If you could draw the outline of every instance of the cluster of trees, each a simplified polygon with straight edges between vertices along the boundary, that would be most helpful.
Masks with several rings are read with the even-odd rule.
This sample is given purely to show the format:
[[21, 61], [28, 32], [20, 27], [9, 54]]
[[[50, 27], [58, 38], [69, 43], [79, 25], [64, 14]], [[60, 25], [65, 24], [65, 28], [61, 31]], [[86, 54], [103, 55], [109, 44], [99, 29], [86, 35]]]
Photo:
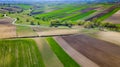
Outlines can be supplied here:
[[101, 30], [107, 29], [115, 31], [120, 31], [120, 25], [119, 24], [115, 24], [107, 22], [105, 22], [98, 20], [94, 20], [90, 22], [91, 21], [85, 21], [81, 20], [83, 21], [79, 20], [78, 23], [78, 25], [81, 25], [85, 27], [86, 28], [99, 28]]
[[51, 16], [52, 17], [39, 17], [41, 18], [37, 17], [33, 17], [36, 19], [38, 19], [44, 21], [49, 21], [53, 19], [55, 19], [55, 18]]
[[74, 25], [71, 24], [71, 21], [62, 21], [58, 19], [53, 19], [55, 20], [51, 20], [50, 23], [50, 27], [55, 27], [62, 26], [66, 26], [70, 28]]
[[32, 21], [31, 20], [30, 25], [40, 25], [40, 22], [36, 22], [38, 23], [36, 24]]

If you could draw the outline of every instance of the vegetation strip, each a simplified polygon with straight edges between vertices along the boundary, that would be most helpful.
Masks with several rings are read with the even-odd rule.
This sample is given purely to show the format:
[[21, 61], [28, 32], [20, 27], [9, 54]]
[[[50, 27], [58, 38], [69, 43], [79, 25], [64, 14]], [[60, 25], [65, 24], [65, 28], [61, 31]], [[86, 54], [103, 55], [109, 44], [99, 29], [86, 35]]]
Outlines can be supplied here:
[[50, 38], [46, 38], [46, 39], [50, 45], [52, 50], [53, 50], [61, 62], [63, 63], [64, 67], [80, 67], [79, 64], [78, 64], [65, 52], [58, 44], [53, 38], [49, 37]]
[[34, 39], [36, 42], [40, 51], [45, 64], [45, 67], [63, 67], [63, 65], [54, 53], [47, 42], [43, 39], [45, 38], [34, 38]]
[[92, 10], [87, 12], [86, 12], [76, 16], [75, 17], [70, 19], [71, 21], [75, 21], [83, 18], [95, 12], [96, 12], [96, 10]]
[[106, 19], [111, 16], [119, 10], [120, 10], [120, 8], [117, 8], [113, 10], [102, 16], [97, 19], [100, 20], [102, 21]]

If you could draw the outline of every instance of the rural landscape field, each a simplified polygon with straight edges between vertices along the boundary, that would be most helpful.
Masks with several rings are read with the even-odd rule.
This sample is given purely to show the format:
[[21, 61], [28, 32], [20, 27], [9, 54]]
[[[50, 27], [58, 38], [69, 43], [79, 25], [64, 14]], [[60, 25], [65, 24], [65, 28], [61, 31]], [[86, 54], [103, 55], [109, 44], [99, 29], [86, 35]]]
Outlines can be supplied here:
[[120, 0], [23, 0], [0, 0], [0, 67], [120, 67]]

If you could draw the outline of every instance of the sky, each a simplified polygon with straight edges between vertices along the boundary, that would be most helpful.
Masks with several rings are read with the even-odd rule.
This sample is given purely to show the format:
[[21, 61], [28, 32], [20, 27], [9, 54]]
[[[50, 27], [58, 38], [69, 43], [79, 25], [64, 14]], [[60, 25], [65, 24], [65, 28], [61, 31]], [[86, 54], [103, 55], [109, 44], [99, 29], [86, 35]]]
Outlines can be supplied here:
[[[116, 1], [114, 0], [0, 0], [1, 1], [24, 1], [22, 2], [27, 1], [29, 2], [36, 1], [34, 2], [39, 1]], [[120, 0], [119, 0], [119, 1], [120, 1]]]
[[[84, 1], [82, 0], [0, 0], [1, 1]], [[90, 0], [87, 0], [88, 1]], [[92, 1], [93, 0], [91, 0], [91, 1]], [[85, 0], [85, 1], [86, 1], [86, 0]]]

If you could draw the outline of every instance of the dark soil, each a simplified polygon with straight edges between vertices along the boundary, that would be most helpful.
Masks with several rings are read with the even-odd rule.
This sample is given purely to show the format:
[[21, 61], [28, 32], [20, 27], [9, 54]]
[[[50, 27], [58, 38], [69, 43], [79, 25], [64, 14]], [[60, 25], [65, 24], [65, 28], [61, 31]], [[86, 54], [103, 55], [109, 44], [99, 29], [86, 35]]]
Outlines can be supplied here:
[[120, 47], [112, 43], [111, 43], [104, 41], [94, 38], [84, 35], [75, 35], [71, 36], [67, 36], [65, 37], [66, 36], [62, 37], [62, 38], [69, 43], [70, 47], [71, 46], [79, 52], [83, 54], [84, 56], [88, 57], [88, 58], [102, 67], [120, 67]]
[[115, 9], [116, 7], [117, 6], [113, 6], [109, 8], [96, 15], [85, 20], [87, 21], [91, 21], [96, 18], [98, 18], [102, 16]]

